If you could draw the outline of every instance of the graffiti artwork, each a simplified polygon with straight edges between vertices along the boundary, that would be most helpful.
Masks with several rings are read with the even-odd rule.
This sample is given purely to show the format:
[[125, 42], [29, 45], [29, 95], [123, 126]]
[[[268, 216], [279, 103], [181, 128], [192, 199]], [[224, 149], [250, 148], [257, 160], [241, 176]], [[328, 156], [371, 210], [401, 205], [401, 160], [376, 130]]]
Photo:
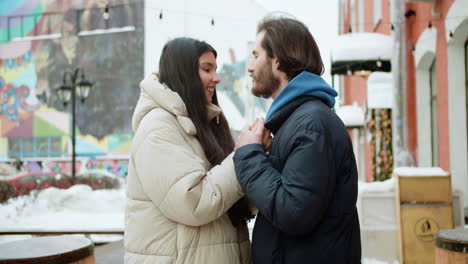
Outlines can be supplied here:
[[[139, 95], [138, 83], [143, 78], [144, 50], [143, 45], [144, 41], [143, 24], [144, 19], [143, 0], [85, 0], [81, 1], [65, 0], [61, 1], [41, 0], [19, 0], [17, 1], [0, 1], [0, 137], [6, 138], [17, 137], [49, 137], [58, 135], [57, 129], [41, 129], [47, 126], [44, 122], [56, 121], [54, 111], [58, 113], [70, 113], [70, 105], [65, 106], [58, 96], [56, 89], [63, 83], [65, 71], [73, 72], [77, 67], [84, 71], [87, 79], [93, 82], [93, 86], [84, 104], [77, 100], [76, 111], [76, 125], [80, 135], [91, 135], [100, 140], [110, 135], [118, 134], [123, 135], [132, 133], [130, 123], [133, 110]], [[69, 131], [69, 123], [59, 126], [54, 123], [61, 131]], [[60, 120], [70, 120], [61, 116]], [[68, 137], [68, 132], [60, 136]], [[5, 153], [0, 153], [0, 157], [5, 157]], [[42, 109], [41, 115], [35, 113]], [[62, 151], [67, 151], [64, 144]], [[40, 115], [41, 121], [36, 121]]]

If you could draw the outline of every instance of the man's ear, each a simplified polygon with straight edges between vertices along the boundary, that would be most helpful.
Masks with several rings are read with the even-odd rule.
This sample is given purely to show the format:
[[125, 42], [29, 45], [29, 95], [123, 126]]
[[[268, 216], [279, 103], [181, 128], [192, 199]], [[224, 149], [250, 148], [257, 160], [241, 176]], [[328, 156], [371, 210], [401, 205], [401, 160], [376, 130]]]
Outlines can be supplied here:
[[272, 61], [273, 60], [274, 69], [278, 70], [280, 66], [279, 59], [277, 57], [273, 57]]

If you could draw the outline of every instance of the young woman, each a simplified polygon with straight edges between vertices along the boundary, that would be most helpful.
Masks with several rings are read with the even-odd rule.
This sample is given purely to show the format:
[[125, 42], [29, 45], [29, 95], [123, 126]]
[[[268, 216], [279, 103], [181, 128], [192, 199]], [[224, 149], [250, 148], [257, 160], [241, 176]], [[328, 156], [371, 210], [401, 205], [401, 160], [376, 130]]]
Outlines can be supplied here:
[[125, 263], [226, 263], [251, 263], [250, 246], [246, 221], [252, 216], [236, 178], [231, 154], [234, 144], [226, 119], [218, 106], [215, 89], [220, 80], [217, 74], [216, 52], [209, 44], [190, 38], [177, 38], [167, 43], [163, 49], [160, 61], [160, 74], [152, 74], [140, 83], [141, 94], [134, 113], [132, 123], [135, 134], [131, 154], [127, 184], [127, 198], [125, 228]]

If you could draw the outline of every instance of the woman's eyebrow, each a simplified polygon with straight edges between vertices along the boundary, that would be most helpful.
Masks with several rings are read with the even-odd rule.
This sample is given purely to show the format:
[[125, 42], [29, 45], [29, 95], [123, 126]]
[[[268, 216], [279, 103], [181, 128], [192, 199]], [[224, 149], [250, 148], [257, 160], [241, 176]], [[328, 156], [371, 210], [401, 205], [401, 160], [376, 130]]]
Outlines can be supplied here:
[[204, 65], [208, 64], [207, 65], [212, 67], [216, 67], [216, 65], [210, 62], [201, 62], [200, 65], [206, 64]]

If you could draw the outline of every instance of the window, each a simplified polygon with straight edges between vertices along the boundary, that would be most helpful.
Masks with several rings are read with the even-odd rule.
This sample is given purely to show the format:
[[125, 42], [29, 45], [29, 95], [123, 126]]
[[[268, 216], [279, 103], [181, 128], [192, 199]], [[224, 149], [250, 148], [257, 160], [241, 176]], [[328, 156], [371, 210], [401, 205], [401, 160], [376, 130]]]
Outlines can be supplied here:
[[35, 137], [33, 138], [8, 138], [8, 157], [12, 158], [33, 157], [57, 157], [63, 155], [61, 145], [61, 137]]
[[54, 138], [49, 138], [50, 140], [49, 146], [51, 147], [49, 149], [51, 156], [62, 156], [63, 152], [62, 154], [61, 139], [60, 137], [52, 137]]
[[374, 0], [374, 7], [373, 18], [374, 27], [376, 27], [382, 18], [382, 0]]
[[49, 151], [49, 145], [48, 138], [39, 138], [37, 141], [37, 152], [38, 156], [42, 157], [47, 156], [47, 155]]
[[436, 66], [436, 61], [435, 59], [430, 68], [430, 86], [431, 94], [430, 101], [431, 99], [430, 105], [431, 109], [430, 114], [431, 112], [431, 134], [432, 156], [432, 166], [435, 167], [439, 166], [439, 159], [438, 136], [438, 118], [437, 95], [437, 89]]
[[356, 8], [355, 1], [357, 0], [351, 0], [350, 13], [350, 27], [352, 31], [352, 32], [356, 32], [357, 24]]
[[357, 28], [357, 32], [363, 32], [365, 31], [365, 27], [364, 22], [365, 21], [364, 16], [364, 0], [357, 0], [358, 2], [358, 7], [357, 24], [358, 22]]
[[22, 150], [23, 156], [31, 157], [34, 156], [35, 148], [35, 146], [33, 138], [25, 138], [23, 139], [22, 140]]
[[[465, 90], [466, 102], [465, 100], [466, 106], [465, 110], [466, 112], [466, 118], [465, 120], [467, 128], [467, 139], [468, 137], [468, 38], [465, 43]], [[468, 150], [468, 145], [467, 148]], [[468, 164], [468, 161], [467, 162]]]
[[21, 145], [19, 139], [8, 139], [8, 153], [10, 157], [20, 157], [21, 155]]

